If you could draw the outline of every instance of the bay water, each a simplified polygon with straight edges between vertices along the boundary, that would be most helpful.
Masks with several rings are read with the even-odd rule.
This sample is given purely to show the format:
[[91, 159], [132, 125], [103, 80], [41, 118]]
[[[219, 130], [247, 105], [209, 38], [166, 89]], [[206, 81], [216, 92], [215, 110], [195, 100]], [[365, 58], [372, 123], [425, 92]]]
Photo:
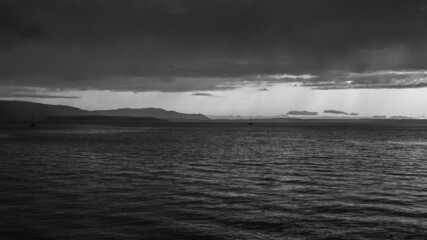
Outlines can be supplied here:
[[0, 123], [0, 239], [427, 239], [427, 125], [343, 124], [257, 124], [250, 126], [244, 123], [108, 123], [88, 124], [66, 123], [39, 123], [35, 129], [21, 123]]

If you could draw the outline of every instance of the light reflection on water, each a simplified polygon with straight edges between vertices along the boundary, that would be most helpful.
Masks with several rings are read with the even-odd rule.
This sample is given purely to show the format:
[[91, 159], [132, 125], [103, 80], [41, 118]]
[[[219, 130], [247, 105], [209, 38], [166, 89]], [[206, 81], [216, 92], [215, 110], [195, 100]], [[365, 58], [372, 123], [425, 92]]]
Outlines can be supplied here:
[[55, 125], [42, 124], [36, 129], [4, 125], [0, 125], [0, 195], [2, 199], [0, 209], [0, 227], [1, 239], [135, 239], [298, 239], [341, 238], [348, 239], [424, 239], [427, 233], [427, 191], [427, 144], [427, 127], [362, 126], [330, 126], [271, 124], [258, 124], [254, 126], [235, 124], [190, 124], [180, 123], [142, 124], [97, 124], [63, 124]]

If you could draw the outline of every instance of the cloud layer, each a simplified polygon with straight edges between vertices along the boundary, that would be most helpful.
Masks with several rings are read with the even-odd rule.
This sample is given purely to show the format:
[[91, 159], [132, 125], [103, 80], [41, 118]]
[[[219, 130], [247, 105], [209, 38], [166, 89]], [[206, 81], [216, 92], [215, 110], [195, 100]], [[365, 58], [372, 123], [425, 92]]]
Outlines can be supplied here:
[[314, 116], [319, 114], [317, 112], [303, 111], [290, 111], [286, 114], [289, 115], [293, 115], [308, 116]]
[[191, 95], [196, 96], [212, 97], [215, 97], [215, 95], [208, 93], [194, 93]]
[[40, 98], [40, 99], [44, 98], [44, 99], [48, 98], [53, 99], [77, 99], [81, 97], [75, 96], [69, 96], [54, 94], [51, 93], [47, 94], [43, 89], [31, 88], [23, 88], [11, 87], [1, 88], [0, 86], [0, 96], [4, 98]]
[[407, 70], [424, 68], [427, 64], [427, 24], [426, 3], [416, 0], [397, 1], [389, 0], [347, 0], [296, 1], [232, 0], [182, 0], [170, 1], [166, 0], [128, 1], [98, 0], [89, 1], [79, 0], [46, 0], [39, 2], [28, 0], [5, 0], [0, 2], [0, 87], [40, 87], [55, 90], [78, 89], [91, 89], [121, 91], [162, 91], [166, 92], [220, 90], [238, 87], [244, 82], [251, 84], [262, 81], [273, 83], [294, 82], [299, 85], [319, 89], [378, 88], [418, 88], [427, 86], [425, 70]]
[[344, 115], [348, 115], [348, 113], [342, 111], [334, 110], [325, 110], [324, 113], [333, 114], [339, 114], [337, 115], [341, 114]]
[[390, 71], [383, 70], [381, 71], [372, 71], [359, 73], [347, 72], [334, 72], [328, 73], [310, 82], [302, 82], [302, 85], [324, 90], [333, 89], [344, 89], [355, 88], [359, 89], [364, 88], [380, 89], [382, 88], [387, 89], [387, 88], [391, 89], [420, 88], [427, 87], [427, 70], [388, 70]]

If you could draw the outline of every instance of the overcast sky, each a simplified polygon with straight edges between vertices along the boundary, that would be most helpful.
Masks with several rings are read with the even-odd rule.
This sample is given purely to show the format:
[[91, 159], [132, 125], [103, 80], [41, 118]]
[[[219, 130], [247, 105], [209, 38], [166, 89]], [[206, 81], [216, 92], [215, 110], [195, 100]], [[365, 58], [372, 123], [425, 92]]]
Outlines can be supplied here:
[[427, 64], [427, 2], [418, 0], [268, 0], [172, 0], [166, 1], [98, 0], [38, 0], [0, 0], [0, 99], [13, 99], [70, 105], [88, 109], [105, 109], [121, 107], [159, 107], [187, 112], [201, 112], [207, 114], [279, 115], [294, 110], [322, 112], [327, 109], [365, 114], [408, 115], [417, 117], [427, 113]]

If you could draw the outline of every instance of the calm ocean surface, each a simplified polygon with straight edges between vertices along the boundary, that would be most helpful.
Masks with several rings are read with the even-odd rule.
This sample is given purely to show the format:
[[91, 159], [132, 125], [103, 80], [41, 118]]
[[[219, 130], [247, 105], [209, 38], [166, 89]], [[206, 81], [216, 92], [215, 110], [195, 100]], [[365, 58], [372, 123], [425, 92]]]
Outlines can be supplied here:
[[33, 130], [25, 124], [0, 123], [0, 239], [240, 239], [427, 239], [427, 126], [338, 125], [257, 124], [251, 127], [245, 124], [207, 123], [203, 124], [175, 123], [59, 124], [41, 124]]

